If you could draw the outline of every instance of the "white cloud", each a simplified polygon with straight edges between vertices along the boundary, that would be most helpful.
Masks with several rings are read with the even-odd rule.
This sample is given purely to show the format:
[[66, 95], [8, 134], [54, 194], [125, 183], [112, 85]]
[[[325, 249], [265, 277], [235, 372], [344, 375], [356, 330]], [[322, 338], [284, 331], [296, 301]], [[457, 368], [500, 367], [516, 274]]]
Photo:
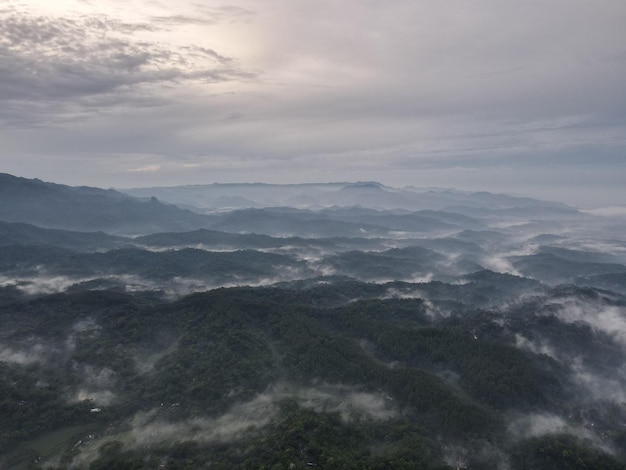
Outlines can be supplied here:
[[159, 171], [161, 169], [161, 165], [157, 164], [151, 164], [153, 165], [148, 165], [136, 168], [134, 168], [126, 170], [127, 172], [132, 173], [151, 173]]
[[[246, 436], [252, 431], [260, 429], [279, 417], [279, 401], [286, 399], [294, 399], [300, 406], [324, 413], [338, 412], [344, 420], [367, 417], [376, 420], [386, 420], [394, 417], [398, 413], [392, 405], [391, 398], [380, 393], [371, 393], [340, 385], [320, 384], [314, 387], [302, 387], [285, 384], [277, 384], [249, 401], [235, 404], [223, 414], [215, 417], [199, 417], [177, 422], [166, 421], [159, 417], [158, 410], [147, 412], [141, 412], [134, 416], [131, 423], [132, 429], [125, 443], [130, 446], [143, 446], [171, 440], [190, 440], [204, 442], [230, 442]], [[91, 394], [88, 398], [101, 398], [105, 397]], [[173, 404], [163, 404], [171, 407]]]
[[615, 216], [621, 217], [626, 216], [626, 206], [611, 206], [607, 207], [592, 209], [585, 211], [594, 215], [609, 217], [617, 217]]
[[0, 361], [18, 364], [22, 365], [26, 365], [38, 362], [43, 362], [47, 360], [47, 355], [50, 351], [41, 344], [36, 344], [28, 348], [16, 349], [6, 346], [0, 345]]
[[558, 359], [556, 352], [553, 347], [543, 340], [538, 342], [532, 341], [520, 334], [516, 333], [515, 336], [515, 343], [516, 347], [530, 351], [536, 354], [543, 354], [551, 357], [555, 359]]
[[511, 422], [508, 427], [508, 431], [517, 438], [523, 437], [525, 438], [560, 432], [565, 432], [569, 427], [565, 421], [560, 417], [556, 415], [546, 414], [532, 414], [518, 417]]
[[598, 332], [604, 333], [618, 342], [624, 347], [626, 347], [626, 311], [623, 307], [617, 306], [605, 305], [599, 302], [585, 301], [575, 298], [560, 299], [550, 303], [556, 305], [555, 315], [561, 320], [569, 323], [580, 322], [588, 325]]

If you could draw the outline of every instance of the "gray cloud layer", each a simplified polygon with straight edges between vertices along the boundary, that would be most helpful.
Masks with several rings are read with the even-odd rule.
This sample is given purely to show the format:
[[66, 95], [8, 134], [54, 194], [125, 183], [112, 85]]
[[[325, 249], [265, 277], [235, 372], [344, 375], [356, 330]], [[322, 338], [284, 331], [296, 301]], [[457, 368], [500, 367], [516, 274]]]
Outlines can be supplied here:
[[[580, 199], [596, 197], [598, 204], [624, 195], [620, 182], [624, 174], [626, 37], [623, 26], [626, 6], [621, 0], [595, 2], [559, 0], [543, 4], [476, 0], [468, 2], [314, 2], [271, 0], [260, 5], [244, 0], [233, 6], [185, 3], [154, 9], [152, 2], [133, 1], [124, 10], [70, 9], [51, 13], [34, 1], [0, 1], [0, 121], [6, 170], [28, 176], [47, 176], [64, 182], [122, 186], [253, 180], [284, 182], [341, 179], [380, 179], [389, 184], [434, 184], [532, 193], [555, 198], [587, 187]], [[68, 181], [66, 166], [73, 167], [76, 181]], [[603, 201], [597, 195], [597, 188], [605, 188]]]
[[238, 68], [234, 59], [221, 55], [212, 49], [191, 45], [176, 47], [135, 38], [136, 33], [157, 31], [172, 23], [183, 25], [189, 22], [202, 22], [202, 18], [170, 17], [153, 19], [149, 22], [126, 23], [108, 16], [72, 16], [55, 18], [36, 14], [13, 7], [4, 9], [0, 14], [0, 70], [3, 76], [0, 99], [6, 105], [0, 117], [5, 126], [23, 128], [82, 119], [110, 110], [121, 112], [133, 108], [166, 104], [158, 90], [191, 80], [206, 82], [219, 82], [253, 76]]

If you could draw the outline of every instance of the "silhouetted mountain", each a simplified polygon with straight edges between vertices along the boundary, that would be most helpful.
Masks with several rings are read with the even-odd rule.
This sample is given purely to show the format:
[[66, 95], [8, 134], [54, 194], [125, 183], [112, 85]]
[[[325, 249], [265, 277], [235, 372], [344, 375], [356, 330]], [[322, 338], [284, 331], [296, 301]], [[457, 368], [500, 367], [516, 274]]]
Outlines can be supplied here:
[[17, 177], [6, 174], [0, 174], [0, 221], [15, 222], [32, 224], [40, 227], [93, 232], [102, 231], [114, 233], [144, 233], [160, 231], [182, 231], [206, 226], [206, 220], [203, 216], [169, 205], [163, 204], [154, 198], [144, 201], [112, 190], [84, 187], [73, 187]]
[[[563, 204], [548, 202], [525, 197], [519, 197], [483, 192], [474, 193], [451, 190], [429, 190], [411, 187], [401, 188], [393, 188], [374, 182], [343, 183], [283, 185], [263, 184], [218, 184], [125, 189], [125, 193], [140, 197], [155, 197], [173, 204], [178, 204], [212, 210], [219, 209], [238, 209], [283, 206], [318, 209], [331, 206], [362, 206], [380, 210], [403, 209], [411, 211], [428, 210], [443, 210], [447, 207], [454, 208], [449, 211], [462, 214], [477, 208], [479, 216], [490, 215], [489, 210], [506, 210], [518, 208], [540, 209], [571, 210]], [[454, 209], [458, 204], [460, 211]]]

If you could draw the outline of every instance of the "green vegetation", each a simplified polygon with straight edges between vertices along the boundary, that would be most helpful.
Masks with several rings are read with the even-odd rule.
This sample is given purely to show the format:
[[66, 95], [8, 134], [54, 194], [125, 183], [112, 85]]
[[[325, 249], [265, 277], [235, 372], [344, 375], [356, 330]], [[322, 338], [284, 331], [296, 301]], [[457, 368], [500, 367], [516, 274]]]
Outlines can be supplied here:
[[428, 439], [420, 428], [403, 420], [396, 420], [383, 424], [367, 421], [344, 422], [337, 413], [320, 413], [300, 407], [288, 399], [280, 404], [280, 420], [270, 425], [261, 432], [252, 432], [246, 441], [228, 445], [202, 443], [197, 441], [172, 443], [151, 448], [149, 453], [125, 449], [121, 442], [115, 441], [101, 447], [98, 459], [91, 464], [90, 470], [101, 470], [115, 468], [127, 468], [148, 469], [162, 464], [169, 468], [183, 469], [212, 468], [228, 470], [232, 468], [251, 469], [303, 469], [308, 468], [383, 469], [388, 468], [433, 470], [450, 468], [443, 464], [442, 455], [437, 445]]
[[594, 448], [591, 443], [579, 439], [570, 435], [549, 435], [530, 439], [520, 444], [514, 453], [514, 470], [550, 470], [554, 469], [573, 470], [584, 470], [588, 469], [599, 470], [625, 470], [626, 466], [611, 456]]
[[[150, 293], [86, 291], [29, 298], [17, 296], [10, 290], [0, 291], [3, 358], [0, 370], [0, 465], [9, 468], [64, 468], [83, 457], [91, 469], [132, 468], [274, 468], [332, 468], [361, 469], [404, 468], [441, 469], [461, 455], [471, 468], [498, 468], [498, 459], [510, 459], [515, 468], [621, 468], [619, 461], [581, 441], [564, 436], [535, 438], [515, 444], [507, 433], [507, 421], [512, 413], [567, 413], [573, 408], [566, 389], [568, 369], [556, 361], [511, 346], [516, 330], [529, 335], [535, 325], [548, 323], [547, 333], [558, 339], [559, 324], [553, 317], [526, 315], [528, 321], [519, 324], [497, 312], [466, 309], [462, 315], [436, 316], [424, 299], [377, 299], [390, 287], [349, 282], [318, 286], [295, 284], [283, 287], [218, 289], [167, 302]], [[619, 419], [601, 421], [611, 446], [623, 442]], [[567, 327], [562, 339], [566, 349], [574, 334], [583, 342], [593, 332]], [[550, 467], [559, 457], [570, 466]], [[430, 289], [443, 292], [443, 287], [434, 282]], [[484, 449], [500, 449], [498, 458]]]

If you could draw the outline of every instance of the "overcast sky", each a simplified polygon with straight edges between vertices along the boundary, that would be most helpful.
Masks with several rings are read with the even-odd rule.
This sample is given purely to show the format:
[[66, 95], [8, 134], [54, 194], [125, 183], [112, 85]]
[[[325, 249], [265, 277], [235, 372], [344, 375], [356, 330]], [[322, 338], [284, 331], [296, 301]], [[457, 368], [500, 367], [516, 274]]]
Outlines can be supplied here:
[[626, 205], [626, 0], [314, 0], [235, 0], [227, 3], [202, 0], [0, 0], [0, 171], [67, 184], [121, 187], [256, 181], [278, 183], [375, 180], [393, 186], [439, 186], [533, 195], [583, 206]]

